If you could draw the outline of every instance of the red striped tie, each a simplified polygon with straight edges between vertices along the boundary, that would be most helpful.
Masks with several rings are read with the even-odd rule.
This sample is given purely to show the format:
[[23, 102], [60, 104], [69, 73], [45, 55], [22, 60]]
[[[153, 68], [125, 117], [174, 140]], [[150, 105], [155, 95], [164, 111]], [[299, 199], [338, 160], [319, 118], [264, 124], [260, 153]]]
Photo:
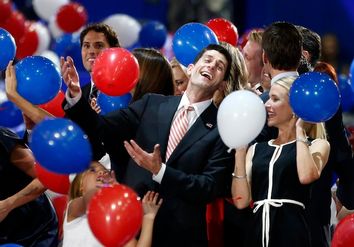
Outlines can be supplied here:
[[184, 106], [177, 114], [173, 122], [171, 127], [170, 132], [167, 149], [166, 154], [166, 161], [168, 160], [173, 151], [176, 147], [187, 131], [188, 129], [188, 111], [192, 111], [194, 110], [193, 106]]

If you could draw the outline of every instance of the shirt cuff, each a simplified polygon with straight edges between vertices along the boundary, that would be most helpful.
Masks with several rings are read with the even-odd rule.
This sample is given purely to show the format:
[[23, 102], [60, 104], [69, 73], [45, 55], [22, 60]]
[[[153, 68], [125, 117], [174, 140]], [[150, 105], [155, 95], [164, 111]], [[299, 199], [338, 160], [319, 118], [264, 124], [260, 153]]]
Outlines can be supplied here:
[[78, 95], [75, 97], [74, 98], [70, 97], [69, 90], [67, 90], [65, 94], [65, 96], [67, 103], [64, 107], [65, 111], [66, 110], [74, 106], [80, 99], [82, 95], [82, 94], [81, 90]]
[[158, 174], [154, 175], [153, 173], [152, 179], [156, 182], [160, 184], [161, 184], [162, 179], [164, 175], [166, 168], [166, 166], [163, 162], [161, 165], [160, 172], [159, 170]]

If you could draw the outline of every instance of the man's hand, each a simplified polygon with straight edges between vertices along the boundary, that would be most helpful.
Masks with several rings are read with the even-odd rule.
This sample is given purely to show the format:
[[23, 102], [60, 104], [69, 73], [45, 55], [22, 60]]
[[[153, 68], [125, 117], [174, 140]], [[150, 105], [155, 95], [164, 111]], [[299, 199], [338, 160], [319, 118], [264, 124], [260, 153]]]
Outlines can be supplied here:
[[69, 90], [70, 96], [74, 98], [79, 95], [79, 94], [81, 90], [79, 81], [79, 77], [76, 69], [74, 63], [73, 59], [69, 56], [67, 56], [66, 61], [63, 56], [60, 59], [61, 74], [63, 79]]
[[142, 149], [140, 147], [134, 140], [130, 140], [130, 142], [126, 141], [124, 141], [124, 145], [127, 151], [131, 157], [139, 166], [144, 168], [149, 171], [155, 175], [160, 171], [162, 162], [161, 157], [160, 148], [159, 144], [154, 145], [154, 150], [152, 153], [148, 153]]

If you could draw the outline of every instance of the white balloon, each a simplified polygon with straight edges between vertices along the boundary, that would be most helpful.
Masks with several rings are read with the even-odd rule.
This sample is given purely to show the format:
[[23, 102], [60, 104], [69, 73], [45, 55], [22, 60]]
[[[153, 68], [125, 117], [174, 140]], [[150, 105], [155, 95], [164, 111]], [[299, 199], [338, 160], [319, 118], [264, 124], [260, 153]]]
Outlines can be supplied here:
[[47, 51], [44, 51], [39, 55], [45, 57], [52, 61], [59, 69], [60, 67], [60, 59], [58, 55], [54, 52], [50, 50], [45, 50]]
[[266, 120], [266, 111], [263, 103], [259, 96], [254, 93], [247, 90], [239, 90], [231, 93], [223, 100], [218, 110], [217, 119], [218, 129], [221, 137], [226, 146], [230, 148], [236, 148], [244, 146], [248, 144], [256, 138], [263, 128]]
[[39, 43], [37, 49], [35, 53], [35, 55], [41, 54], [43, 51], [47, 50], [50, 44], [51, 37], [48, 29], [46, 26], [39, 22], [36, 22], [35, 25], [35, 30], [37, 34], [39, 39]]
[[63, 35], [63, 31], [59, 28], [56, 22], [56, 20], [55, 16], [52, 16], [49, 20], [48, 27], [53, 38], [56, 39]]
[[33, 0], [33, 6], [34, 10], [39, 17], [47, 21], [51, 18], [49, 17], [55, 16], [59, 8], [64, 5], [69, 3], [69, 0]]
[[132, 45], [138, 41], [139, 35], [141, 28], [141, 24], [132, 17], [128, 15], [124, 14], [115, 14], [108, 17], [104, 20], [104, 23], [112, 27], [115, 32], [117, 33], [120, 44], [122, 47], [127, 48], [131, 47]]

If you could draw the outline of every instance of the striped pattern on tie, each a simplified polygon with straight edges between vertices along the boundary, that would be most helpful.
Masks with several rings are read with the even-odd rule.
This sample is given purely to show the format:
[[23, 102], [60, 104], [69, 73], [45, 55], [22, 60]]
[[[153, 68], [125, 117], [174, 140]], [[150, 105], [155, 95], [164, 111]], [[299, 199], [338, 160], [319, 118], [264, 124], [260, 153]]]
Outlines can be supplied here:
[[168, 160], [173, 151], [176, 147], [187, 131], [188, 129], [188, 111], [191, 111], [195, 109], [191, 106], [184, 106], [177, 114], [173, 122], [171, 127], [170, 132], [167, 149], [166, 154], [166, 161]]

